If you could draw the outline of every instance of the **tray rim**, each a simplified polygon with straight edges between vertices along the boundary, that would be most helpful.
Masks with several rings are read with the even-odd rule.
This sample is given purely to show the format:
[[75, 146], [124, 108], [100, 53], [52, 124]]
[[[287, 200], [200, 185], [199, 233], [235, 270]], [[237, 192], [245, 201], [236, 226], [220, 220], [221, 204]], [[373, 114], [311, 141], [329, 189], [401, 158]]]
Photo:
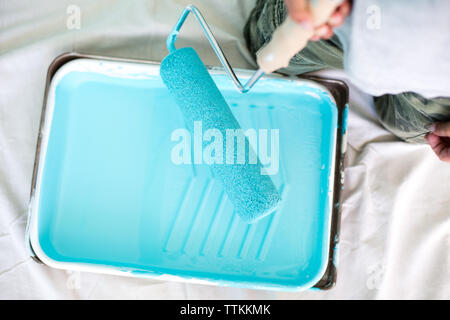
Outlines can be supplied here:
[[[330, 202], [332, 206], [329, 224], [329, 241], [328, 260], [320, 280], [309, 289], [329, 290], [336, 284], [337, 276], [337, 258], [340, 228], [342, 190], [344, 181], [343, 177], [346, 140], [346, 116], [348, 109], [348, 87], [343, 81], [314, 76], [301, 75], [296, 78], [312, 81], [324, 88], [336, 102], [338, 122], [335, 147], [333, 190], [333, 196]], [[92, 55], [73, 52], [68, 52], [57, 56], [50, 65], [47, 72], [45, 90], [35, 154], [35, 158], [31, 185], [26, 234], [26, 245], [30, 255], [35, 261], [41, 264], [46, 264], [38, 256], [34, 250], [30, 235], [30, 227], [32, 223], [33, 205], [36, 190], [40, 157], [42, 150], [42, 141], [46, 119], [48, 97], [53, 77], [62, 66], [70, 61], [77, 59], [94, 59], [107, 61], [159, 65], [160, 62], [136, 59], [119, 58], [106, 56]], [[222, 284], [222, 281], [214, 282], [198, 278], [190, 279], [169, 274], [164, 276], [162, 280], [171, 280], [187, 282], [193, 282], [199, 284]], [[125, 271], [111, 268], [79, 266], [80, 271], [97, 272], [112, 274], [123, 275]], [[245, 69], [235, 69], [242, 74], [250, 74], [254, 71]], [[274, 287], [262, 286], [261, 289], [267, 289], [290, 290], [284, 287], [278, 288]], [[127, 275], [145, 277], [143, 273], [135, 273], [127, 271]], [[217, 71], [223, 71], [223, 68], [207, 66], [208, 70]], [[240, 286], [232, 281], [224, 281], [224, 285]], [[270, 78], [284, 78], [282, 74], [271, 74]], [[147, 277], [155, 279], [159, 276], [150, 272]], [[251, 284], [252, 288], [259, 289], [257, 285]]]

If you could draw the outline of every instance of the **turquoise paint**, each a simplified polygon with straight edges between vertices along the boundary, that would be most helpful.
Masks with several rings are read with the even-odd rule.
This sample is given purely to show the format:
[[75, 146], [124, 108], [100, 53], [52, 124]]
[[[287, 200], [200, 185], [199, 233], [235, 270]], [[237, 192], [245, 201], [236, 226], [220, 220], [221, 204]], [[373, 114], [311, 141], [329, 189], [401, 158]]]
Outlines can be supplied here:
[[189, 278], [206, 279], [225, 284], [292, 289], [309, 287], [319, 280], [327, 263], [331, 208], [329, 188], [338, 110], [326, 92], [318, 88], [283, 79], [261, 79], [250, 93], [238, 94], [225, 74], [213, 77], [243, 129], [250, 128], [261, 129], [280, 128], [280, 172], [272, 178], [283, 199], [277, 212], [250, 225], [237, 217], [219, 182], [214, 179], [207, 165], [173, 165], [169, 158], [174, 142], [170, 141], [171, 131], [184, 126], [184, 119], [179, 108], [158, 76], [123, 78], [98, 73], [73, 71], [65, 75], [56, 86], [54, 112], [40, 187], [38, 210], [38, 239], [43, 252], [50, 258], [57, 261], [106, 266], [152, 275], [168, 274]]
[[348, 110], [349, 109], [348, 105], [346, 105], [343, 112], [342, 129], [341, 133], [344, 134], [345, 134], [347, 130], [347, 126]]

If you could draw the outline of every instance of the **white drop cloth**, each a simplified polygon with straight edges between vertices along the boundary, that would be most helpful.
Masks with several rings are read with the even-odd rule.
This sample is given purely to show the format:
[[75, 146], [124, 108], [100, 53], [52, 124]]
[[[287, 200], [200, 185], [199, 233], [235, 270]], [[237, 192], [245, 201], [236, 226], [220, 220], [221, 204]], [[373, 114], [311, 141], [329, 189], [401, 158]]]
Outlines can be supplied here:
[[[337, 287], [327, 292], [288, 293], [197, 285], [85, 273], [73, 273], [53, 269], [37, 264], [28, 257], [24, 242], [28, 201], [47, 67], [57, 55], [72, 50], [84, 53], [155, 60], [160, 61], [166, 54], [165, 39], [184, 6], [192, 2], [204, 13], [233, 67], [251, 68], [245, 57], [246, 53], [242, 37], [242, 28], [254, 1], [223, 0], [171, 1], [105, 1], [48, 0], [40, 3], [31, 0], [0, 1], [0, 299], [25, 298], [83, 298], [211, 299], [278, 298], [292, 299], [375, 298], [450, 298], [449, 250], [450, 206], [450, 164], [440, 162], [426, 145], [412, 145], [399, 141], [375, 122], [370, 97], [352, 89], [347, 162]], [[206, 64], [219, 65], [198, 25], [190, 20], [180, 34], [180, 45], [193, 44]], [[74, 4], [81, 8], [81, 30], [67, 30], [67, 7]]]
[[337, 33], [344, 46], [344, 68], [352, 82], [367, 93], [377, 96], [388, 93], [394, 94], [411, 91], [418, 93], [427, 98], [442, 97], [450, 97], [450, 38], [448, 34], [450, 27], [450, 2], [446, 0], [430, 0], [426, 1], [418, 0], [358, 0], [353, 3], [352, 13]]

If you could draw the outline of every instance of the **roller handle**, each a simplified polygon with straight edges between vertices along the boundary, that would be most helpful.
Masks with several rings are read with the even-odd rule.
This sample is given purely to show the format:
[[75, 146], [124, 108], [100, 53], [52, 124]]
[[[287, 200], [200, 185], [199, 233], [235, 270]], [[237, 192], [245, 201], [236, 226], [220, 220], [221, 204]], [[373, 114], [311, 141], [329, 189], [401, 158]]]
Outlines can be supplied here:
[[[256, 53], [258, 66], [266, 73], [271, 73], [281, 68], [287, 67], [292, 57], [306, 47], [307, 43], [315, 32], [306, 28], [299, 23], [287, 16], [284, 22], [275, 30], [269, 43], [262, 48]], [[317, 0], [315, 4], [311, 4], [311, 11], [313, 18], [313, 22], [314, 26], [318, 26], [326, 22], [338, 6], [344, 0]]]

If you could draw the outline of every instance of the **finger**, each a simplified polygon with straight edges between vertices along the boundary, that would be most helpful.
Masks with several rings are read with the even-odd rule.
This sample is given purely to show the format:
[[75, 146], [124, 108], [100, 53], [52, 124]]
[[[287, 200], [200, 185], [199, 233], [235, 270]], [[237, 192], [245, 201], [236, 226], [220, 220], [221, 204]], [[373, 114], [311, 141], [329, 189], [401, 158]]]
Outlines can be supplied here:
[[316, 35], [320, 38], [328, 34], [329, 30], [329, 26], [327, 24], [323, 24], [316, 28], [314, 32], [314, 35]]
[[318, 35], [314, 34], [310, 39], [312, 41], [318, 41], [322, 39], [318, 36]]
[[440, 136], [433, 134], [435, 133], [430, 133], [425, 136], [425, 139], [431, 147], [434, 152], [438, 157], [439, 159], [443, 161], [450, 162], [450, 145], [448, 145]]
[[430, 133], [426, 135], [425, 138], [428, 143], [435, 152], [438, 151], [440, 152], [442, 146], [441, 144], [440, 137], [432, 133]]
[[327, 34], [326, 33], [323, 37], [322, 35], [322, 39], [326, 40], [331, 39], [334, 33], [334, 29], [330, 26], [329, 27]]
[[285, 4], [288, 10], [288, 13], [291, 18], [295, 21], [301, 23], [310, 23], [312, 26], [312, 17], [309, 6], [309, 2], [306, 0], [285, 0]]
[[325, 24], [320, 26], [316, 29], [315, 34], [316, 35], [321, 39], [327, 39], [331, 38], [333, 34], [333, 30], [331, 26], [327, 24]]
[[332, 27], [337, 27], [343, 24], [345, 18], [339, 11], [335, 11], [331, 16], [328, 22], [328, 24]]
[[344, 18], [348, 16], [351, 10], [351, 4], [349, 0], [345, 1], [339, 6], [337, 10], [339, 11]]
[[430, 131], [434, 133], [436, 135], [443, 137], [450, 137], [450, 121], [448, 122], [439, 122], [432, 124], [431, 128], [430, 126]]
[[340, 6], [339, 5], [333, 14], [331, 16], [328, 22], [332, 27], [338, 27], [343, 24], [350, 11], [350, 4], [348, 1], [344, 1]]

